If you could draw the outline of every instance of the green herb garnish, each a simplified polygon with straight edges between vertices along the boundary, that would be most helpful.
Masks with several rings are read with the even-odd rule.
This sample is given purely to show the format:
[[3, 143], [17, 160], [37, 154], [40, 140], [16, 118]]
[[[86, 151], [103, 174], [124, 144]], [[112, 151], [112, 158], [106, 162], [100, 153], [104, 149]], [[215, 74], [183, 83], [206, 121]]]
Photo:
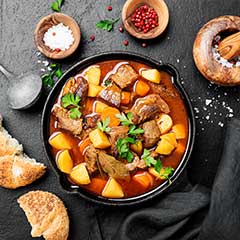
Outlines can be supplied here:
[[109, 133], [111, 129], [109, 126], [108, 128], [108, 126], [110, 122], [110, 118], [108, 117], [105, 119], [101, 122], [101, 121], [97, 123], [98, 128], [103, 132], [105, 132]]
[[70, 118], [74, 119], [79, 118], [81, 117], [81, 113], [79, 109], [80, 108], [79, 103], [81, 99], [80, 97], [81, 96], [75, 95], [73, 93], [69, 93], [65, 95], [64, 95], [61, 100], [62, 104], [63, 107], [66, 108], [70, 106], [74, 107], [69, 110], [70, 114]]
[[160, 172], [160, 178], [162, 179], [166, 179], [170, 182], [168, 183], [171, 184], [170, 176], [173, 174], [174, 170], [174, 168], [170, 167], [163, 167], [165, 168], [161, 168], [164, 170]]
[[104, 81], [104, 86], [109, 86], [111, 84], [111, 80], [108, 79]]
[[57, 0], [53, 2], [52, 1], [51, 7], [53, 11], [60, 12], [61, 11], [61, 7], [63, 3], [64, 0]]
[[118, 114], [116, 114], [116, 117], [120, 120], [121, 124], [125, 126], [134, 125], [132, 121], [133, 114], [131, 113], [133, 112], [128, 112], [126, 116], [124, 113]]
[[108, 31], [108, 32], [112, 30], [115, 23], [119, 21], [119, 18], [118, 18], [114, 20], [109, 20], [105, 19], [107, 20], [102, 20], [97, 23], [96, 26], [98, 28]]
[[62, 75], [63, 74], [61, 69], [61, 65], [57, 63], [54, 63], [50, 65], [51, 70], [50, 73], [42, 75], [41, 78], [43, 82], [43, 85], [46, 87], [53, 87], [54, 83], [53, 77], [54, 78], [55, 76], [58, 80]]
[[128, 138], [119, 138], [117, 141], [117, 148], [119, 155], [122, 159], [126, 159], [128, 162], [132, 162], [134, 158], [134, 156], [132, 152], [130, 151], [129, 147], [129, 143], [131, 143], [131, 144], [135, 143], [135, 139], [130, 137], [126, 137]]
[[136, 135], [144, 133], [144, 130], [142, 128], [138, 128], [134, 125], [130, 125], [128, 133], [130, 135], [136, 136]]
[[156, 161], [150, 154], [150, 151], [146, 149], [145, 148], [143, 154], [141, 158], [145, 161], [146, 165], [149, 167], [153, 165], [154, 167], [157, 163], [157, 159]]

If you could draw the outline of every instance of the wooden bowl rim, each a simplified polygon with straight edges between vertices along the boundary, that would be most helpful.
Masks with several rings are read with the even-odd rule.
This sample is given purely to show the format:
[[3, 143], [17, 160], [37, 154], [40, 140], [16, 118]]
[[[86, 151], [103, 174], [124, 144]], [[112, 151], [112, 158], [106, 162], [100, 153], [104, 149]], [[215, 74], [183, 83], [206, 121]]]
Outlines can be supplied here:
[[[47, 57], [53, 59], [61, 59], [65, 58], [69, 56], [78, 48], [81, 38], [81, 33], [80, 28], [77, 22], [71, 17], [65, 14], [61, 13], [52, 13], [40, 19], [40, 20], [36, 26], [34, 33], [34, 41], [36, 46], [39, 51]], [[60, 17], [66, 20], [66, 22], [68, 22], [72, 24], [71, 28], [69, 25], [70, 24], [64, 24], [64, 22], [62, 21], [64, 25], [67, 25], [72, 31], [74, 38], [74, 42], [70, 47], [70, 48], [64, 51], [56, 52], [52, 52], [47, 49], [40, 46], [38, 41], [37, 39], [39, 35], [39, 31], [44, 23], [49, 19], [54, 17], [56, 19]], [[74, 31], [73, 29], [74, 27]]]
[[[153, 39], [157, 37], [162, 34], [165, 30], [169, 22], [169, 10], [167, 5], [164, 0], [156, 0], [154, 1], [158, 2], [162, 10], [165, 14], [164, 18], [161, 18], [162, 13], [161, 15], [160, 13], [149, 1], [145, 0], [141, 0], [141, 5], [140, 3], [134, 6], [134, 8], [129, 12], [131, 12], [130, 16], [127, 16], [127, 12], [133, 0], [127, 0], [124, 5], [123, 7], [122, 14], [122, 21], [124, 25], [125, 28], [129, 34], [137, 38], [142, 39]], [[151, 30], [147, 33], [138, 32], [134, 27], [130, 25], [128, 20], [136, 8], [144, 4], [146, 4], [153, 8], [154, 8], [158, 15], [159, 22], [159, 26]]]

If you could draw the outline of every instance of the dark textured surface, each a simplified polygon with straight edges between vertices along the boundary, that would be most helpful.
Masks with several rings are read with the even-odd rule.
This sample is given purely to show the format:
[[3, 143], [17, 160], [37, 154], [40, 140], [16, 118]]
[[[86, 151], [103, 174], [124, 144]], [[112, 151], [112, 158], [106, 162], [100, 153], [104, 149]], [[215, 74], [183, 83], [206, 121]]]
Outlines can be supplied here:
[[[240, 118], [239, 98], [240, 87], [227, 88], [212, 86], [205, 80], [195, 68], [192, 58], [192, 47], [195, 35], [200, 27], [211, 18], [221, 15], [239, 15], [239, 0], [167, 0], [170, 12], [170, 24], [163, 37], [149, 42], [147, 48], [141, 48], [141, 42], [132, 38], [125, 33], [121, 34], [116, 29], [110, 33], [95, 29], [95, 21], [108, 17], [119, 17], [124, 0], [107, 1], [73, 0], [75, 1], [66, 0], [61, 11], [74, 17], [81, 27], [83, 41], [76, 54], [69, 59], [62, 61], [63, 69], [67, 69], [72, 64], [85, 57], [97, 53], [112, 50], [126, 50], [141, 53], [161, 61], [172, 63], [178, 68], [183, 79], [184, 85], [193, 102], [193, 106], [198, 108], [197, 112], [197, 137], [194, 152], [188, 168], [188, 174], [193, 183], [199, 182], [207, 186], [211, 186], [215, 175], [221, 153], [225, 129], [218, 126], [219, 122], [226, 123], [229, 110], [226, 105], [232, 108], [235, 117]], [[33, 189], [47, 190], [55, 193], [63, 199], [68, 209], [72, 221], [71, 234], [71, 239], [89, 239], [94, 239], [94, 235], [90, 235], [80, 229], [86, 229], [91, 223], [83, 217], [83, 211], [92, 211], [88, 203], [76, 196], [70, 196], [61, 191], [44, 153], [40, 137], [40, 121], [42, 108], [44, 100], [33, 109], [25, 111], [14, 111], [9, 109], [6, 102], [6, 79], [0, 74], [0, 111], [4, 118], [4, 125], [24, 146], [26, 152], [48, 166], [48, 173], [40, 180], [28, 187], [13, 191], [0, 189], [0, 240], [10, 240], [30, 239], [30, 226], [26, 222], [25, 216], [16, 203], [16, 199], [22, 194]], [[33, 41], [33, 35], [34, 27], [41, 17], [51, 13], [50, 6], [51, 1], [18, 0], [0, 0], [0, 63], [15, 73], [20, 73], [25, 71], [34, 70], [40, 74], [40, 69], [45, 68], [43, 63], [38, 63], [39, 60], [44, 60], [44, 56], [37, 56]], [[212, 106], [205, 106], [205, 99], [212, 99], [215, 98]], [[96, 40], [92, 42], [88, 41], [90, 34], [95, 34]], [[125, 39], [129, 39], [129, 46], [125, 47], [121, 42]], [[111, 3], [114, 11], [109, 12], [105, 9]], [[210, 112], [210, 120], [206, 119]]]

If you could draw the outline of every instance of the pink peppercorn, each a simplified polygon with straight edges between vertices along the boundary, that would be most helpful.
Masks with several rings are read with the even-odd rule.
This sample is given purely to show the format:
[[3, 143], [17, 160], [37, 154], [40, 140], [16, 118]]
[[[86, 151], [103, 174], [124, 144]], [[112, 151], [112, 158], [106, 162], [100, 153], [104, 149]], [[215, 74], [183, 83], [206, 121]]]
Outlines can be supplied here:
[[125, 46], [128, 46], [129, 43], [128, 40], [124, 40], [123, 43]]
[[157, 26], [158, 26], [158, 16], [156, 12], [153, 8], [151, 8], [146, 4], [145, 4], [136, 9], [134, 13], [132, 14], [131, 19], [132, 22], [139, 32], [142, 32], [146, 33], [148, 32]]
[[91, 41], [94, 41], [95, 40], [95, 36], [93, 35], [91, 35], [90, 38]]

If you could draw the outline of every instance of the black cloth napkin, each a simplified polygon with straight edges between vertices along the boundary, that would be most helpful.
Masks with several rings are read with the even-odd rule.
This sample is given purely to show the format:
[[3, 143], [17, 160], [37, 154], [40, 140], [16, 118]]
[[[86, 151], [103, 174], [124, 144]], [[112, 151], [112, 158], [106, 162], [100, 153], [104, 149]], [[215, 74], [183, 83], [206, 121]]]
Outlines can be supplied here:
[[199, 240], [235, 240], [240, 239], [240, 120], [233, 119], [228, 125], [222, 157], [214, 183], [211, 191], [203, 186], [191, 186], [185, 174], [182, 177], [180, 185], [171, 190], [171, 192], [159, 197], [146, 205], [133, 208], [119, 208], [121, 209], [109, 208], [95, 207], [96, 224], [92, 228], [95, 233], [94, 239], [135, 240], [188, 240], [192, 239]]

